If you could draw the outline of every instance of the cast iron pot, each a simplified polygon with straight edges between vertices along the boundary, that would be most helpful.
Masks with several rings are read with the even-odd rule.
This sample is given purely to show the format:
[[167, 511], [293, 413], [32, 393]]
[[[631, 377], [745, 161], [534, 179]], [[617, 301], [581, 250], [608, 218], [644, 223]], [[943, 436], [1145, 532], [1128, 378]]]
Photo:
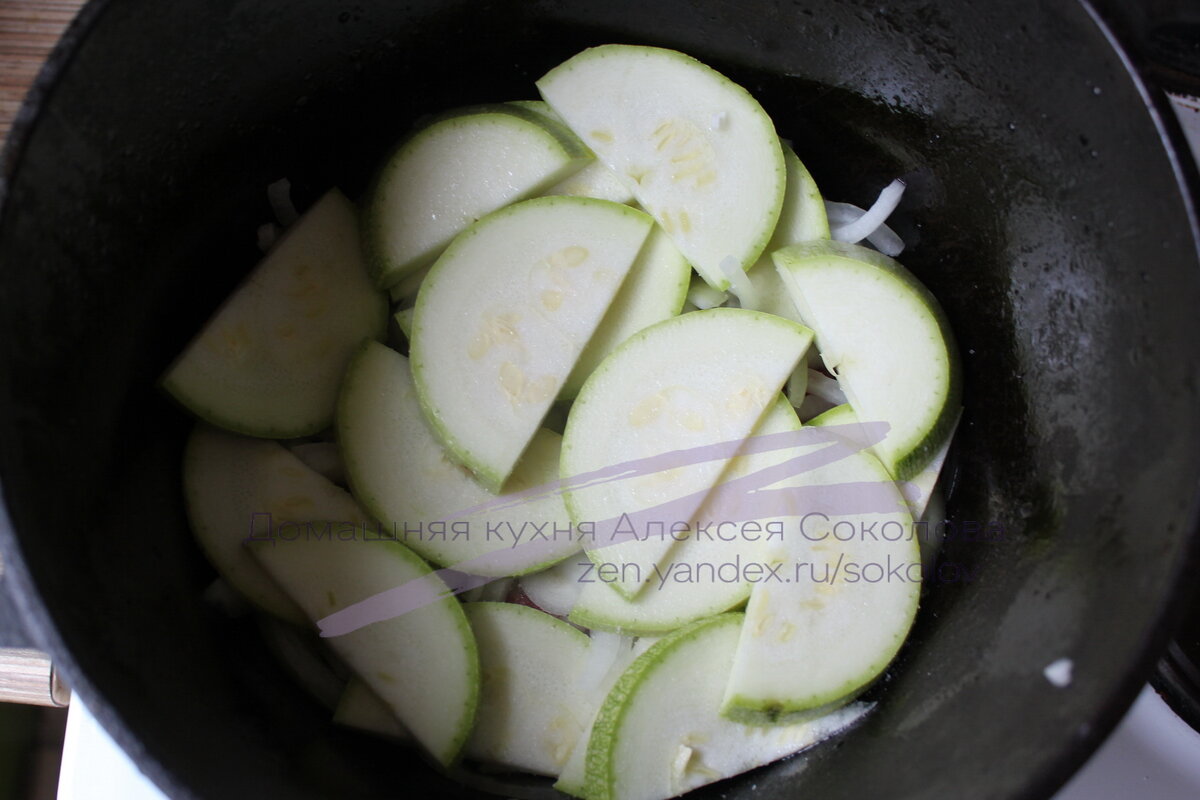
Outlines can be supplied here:
[[[6, 149], [0, 251], [0, 462], [5, 514], [0, 537], [23, 612], [80, 696], [151, 777], [176, 798], [464, 797], [474, 794], [429, 769], [414, 754], [344, 731], [277, 665], [252, 619], [229, 620], [200, 598], [213, 574], [185, 530], [178, 461], [190, 421], [155, 389], [156, 377], [256, 259], [255, 226], [271, 218], [263, 187], [287, 175], [303, 205], [333, 184], [356, 196], [382, 153], [423, 113], [472, 102], [533, 97], [533, 78], [586, 45], [615, 41], [658, 44], [694, 53], [751, 89], [832, 198], [865, 203], [893, 176], [909, 181], [896, 226], [910, 245], [902, 260], [935, 291], [956, 329], [965, 365], [966, 408], [951, 464], [949, 516], [957, 524], [907, 647], [873, 693], [879, 710], [843, 741], [698, 793], [702, 798], [1045, 797], [1083, 760], [1122, 714], [1163, 643], [1189, 559], [1200, 465], [1197, 327], [1200, 287], [1192, 211], [1180, 184], [1194, 169], [1171, 150], [1160, 113], [1092, 11], [1069, 0], [977, 3], [690, 0], [686, 2], [215, 0], [93, 0], [50, 62]], [[1074, 663], [1069, 687], [1051, 686], [1042, 668], [1063, 656]], [[986, 541], [969, 531], [991, 525]]]

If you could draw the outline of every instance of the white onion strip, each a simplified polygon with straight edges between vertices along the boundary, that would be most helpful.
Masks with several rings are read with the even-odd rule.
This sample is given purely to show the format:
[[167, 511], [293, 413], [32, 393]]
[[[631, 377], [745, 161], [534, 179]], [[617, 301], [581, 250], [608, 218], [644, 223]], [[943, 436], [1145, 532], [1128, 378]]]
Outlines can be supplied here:
[[825, 204], [827, 219], [830, 225], [836, 227], [856, 220], [866, 213], [864, 209], [854, 204], [827, 200]]
[[275, 216], [282, 227], [287, 228], [297, 220], [299, 216], [291, 198], [291, 185], [289, 180], [285, 178], [268, 185], [267, 190], [268, 200]]
[[578, 600], [591, 565], [590, 560], [581, 554], [581, 557], [569, 558], [548, 569], [523, 576], [518, 581], [522, 590], [537, 607], [550, 614], [561, 617], [568, 617]]
[[905, 244], [902, 238], [891, 228], [886, 224], [881, 224], [874, 232], [867, 236], [867, 241], [877, 249], [882, 254], [893, 258], [899, 256], [905, 248]]
[[737, 297], [739, 306], [745, 309], [761, 309], [761, 304], [758, 292], [753, 283], [736, 259], [731, 256], [726, 256], [720, 263], [721, 270], [730, 280], [730, 292]]
[[897, 178], [882, 190], [874, 203], [862, 216], [852, 222], [840, 225], [831, 231], [831, 237], [836, 240], [851, 243], [856, 243], [866, 238], [885, 222], [898, 205], [903, 195], [906, 184]]
[[274, 223], [266, 223], [258, 227], [256, 234], [257, 244], [260, 251], [264, 253], [268, 252], [274, 245], [278, 239], [281, 232], [281, 227]]
[[687, 293], [687, 301], [700, 310], [705, 310], [723, 305], [728, 299], [728, 295], [711, 287], [699, 280], [694, 280]]
[[837, 380], [829, 377], [817, 370], [807, 369], [807, 392], [835, 405], [841, 405], [846, 403], [847, 399]]
[[[884, 223], [866, 237], [867, 241], [881, 253], [890, 257], [897, 257], [902, 253], [905, 247], [904, 241], [891, 227]], [[834, 226], [847, 224], [860, 218], [866, 213], [864, 209], [852, 204], [833, 201], [825, 201], [827, 216], [829, 223]]]
[[[856, 243], [873, 235], [879, 227], [883, 225], [899, 204], [906, 187], [904, 182], [897, 179], [882, 190], [873, 205], [856, 219], [837, 222], [831, 232], [831, 238], [838, 241]], [[833, 223], [835, 217], [840, 218], [847, 216], [850, 204], [835, 204], [842, 207], [831, 211], [827, 202], [827, 215]]]
[[796, 407], [797, 415], [803, 423], [807, 423], [812, 419], [836, 406], [816, 395], [812, 394], [804, 395], [803, 401]]

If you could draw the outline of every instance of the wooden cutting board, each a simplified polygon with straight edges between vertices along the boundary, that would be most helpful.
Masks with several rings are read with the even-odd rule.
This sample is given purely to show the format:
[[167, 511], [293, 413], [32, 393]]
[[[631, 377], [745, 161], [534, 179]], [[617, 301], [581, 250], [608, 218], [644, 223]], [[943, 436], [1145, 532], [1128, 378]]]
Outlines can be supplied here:
[[65, 28], [83, 4], [83, 0], [0, 0], [0, 141], [6, 136], [28, 88]]

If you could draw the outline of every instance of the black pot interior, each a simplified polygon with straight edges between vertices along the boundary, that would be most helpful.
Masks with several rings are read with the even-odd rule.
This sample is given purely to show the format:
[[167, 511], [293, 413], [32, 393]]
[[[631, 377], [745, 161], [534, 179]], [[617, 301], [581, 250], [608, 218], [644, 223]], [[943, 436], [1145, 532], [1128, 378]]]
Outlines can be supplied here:
[[[156, 780], [180, 798], [470, 796], [405, 752], [339, 729], [275, 662], [252, 619], [230, 621], [200, 599], [213, 574], [184, 528], [178, 461], [190, 422], [154, 388], [162, 369], [257, 258], [255, 228], [271, 218], [264, 186], [290, 177], [301, 207], [333, 184], [356, 197], [382, 153], [422, 114], [466, 103], [535, 97], [533, 79], [582, 47], [612, 40], [681, 48], [726, 72], [756, 94], [831, 198], [865, 204], [893, 176], [910, 184], [895, 225], [910, 245], [902, 260], [941, 298], [957, 333], [965, 367], [966, 409], [951, 462], [949, 515], [961, 534], [947, 543], [910, 642], [873, 695], [881, 705], [862, 727], [839, 743], [699, 792], [701, 797], [1027, 797], [1048, 795], [1117, 719], [1163, 640], [1164, 615], [1187, 556], [1200, 463], [1195, 310], [1200, 302], [1195, 246], [1170, 159], [1135, 84], [1084, 8], [1068, 3], [756, 2], [378, 2], [179, 0], [168, 4], [113, 1], [89, 7], [90, 35], [60, 64], [36, 118], [9, 150], [7, 200], [0, 226], [0, 476], [12, 528], [2, 535], [27, 610], [78, 691]], [[1074, 661], [1072, 685], [1055, 689], [1041, 671], [1061, 656]], [[1004, 532], [983, 542], [966, 531], [990, 524]]]

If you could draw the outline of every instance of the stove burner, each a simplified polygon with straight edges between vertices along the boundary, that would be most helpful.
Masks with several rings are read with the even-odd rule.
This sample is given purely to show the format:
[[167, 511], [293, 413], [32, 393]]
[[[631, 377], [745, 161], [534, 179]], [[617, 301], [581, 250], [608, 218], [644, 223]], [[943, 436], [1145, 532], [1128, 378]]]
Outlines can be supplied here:
[[1193, 599], [1175, 639], [1170, 643], [1151, 680], [1151, 684], [1164, 698], [1176, 713], [1195, 730], [1200, 731], [1200, 593]]

